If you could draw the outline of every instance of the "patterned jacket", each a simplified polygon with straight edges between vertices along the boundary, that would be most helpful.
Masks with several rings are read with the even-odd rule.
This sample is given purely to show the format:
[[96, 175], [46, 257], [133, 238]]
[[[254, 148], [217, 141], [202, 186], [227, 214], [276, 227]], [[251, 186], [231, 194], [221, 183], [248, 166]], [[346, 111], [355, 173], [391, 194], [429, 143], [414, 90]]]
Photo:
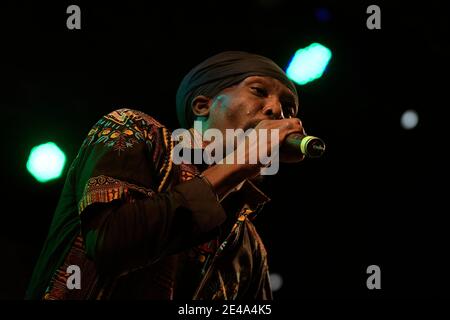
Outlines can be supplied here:
[[[191, 164], [176, 165], [171, 161], [174, 145], [170, 133], [163, 125], [144, 113], [128, 109], [119, 109], [101, 118], [89, 132], [69, 170], [62, 194], [54, 216], [50, 231], [37, 265], [27, 294], [28, 298], [53, 300], [70, 299], [271, 299], [266, 250], [252, 222], [256, 214], [269, 199], [248, 179], [219, 202], [210, 186], [197, 176], [201, 168]], [[81, 274], [81, 289], [69, 289], [67, 283], [71, 281], [70, 265], [78, 266]]]

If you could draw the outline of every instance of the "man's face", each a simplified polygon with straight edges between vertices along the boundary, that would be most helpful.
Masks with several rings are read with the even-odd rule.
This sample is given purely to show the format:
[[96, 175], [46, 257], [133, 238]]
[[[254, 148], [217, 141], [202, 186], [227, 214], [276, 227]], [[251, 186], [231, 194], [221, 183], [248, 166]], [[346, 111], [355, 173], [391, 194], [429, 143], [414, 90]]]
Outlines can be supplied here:
[[287, 118], [295, 116], [297, 108], [296, 103], [296, 98], [293, 92], [278, 80], [270, 77], [258, 76], [250, 76], [239, 83], [229, 88], [225, 89], [214, 98], [211, 105], [207, 122], [207, 127], [219, 129], [224, 133], [226, 129], [236, 129], [240, 128], [244, 130], [255, 127], [262, 120]]

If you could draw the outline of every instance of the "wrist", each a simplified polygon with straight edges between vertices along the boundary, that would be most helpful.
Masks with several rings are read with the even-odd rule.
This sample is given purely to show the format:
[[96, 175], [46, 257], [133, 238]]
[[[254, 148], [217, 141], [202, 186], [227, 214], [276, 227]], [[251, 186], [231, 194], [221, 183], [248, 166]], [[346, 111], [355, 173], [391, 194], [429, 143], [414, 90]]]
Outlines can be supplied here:
[[260, 173], [261, 166], [256, 164], [217, 164], [212, 166], [201, 173], [202, 177], [208, 180], [213, 189], [220, 198], [230, 190], [235, 187], [244, 180], [248, 178], [252, 178], [256, 176]]

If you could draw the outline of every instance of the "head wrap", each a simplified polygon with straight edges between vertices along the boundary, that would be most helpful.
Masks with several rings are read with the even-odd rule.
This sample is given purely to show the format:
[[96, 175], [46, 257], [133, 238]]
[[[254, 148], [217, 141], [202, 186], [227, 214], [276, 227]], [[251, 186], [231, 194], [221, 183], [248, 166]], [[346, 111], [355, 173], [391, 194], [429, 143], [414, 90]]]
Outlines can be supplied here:
[[242, 81], [249, 76], [268, 76], [277, 79], [293, 92], [297, 101], [298, 99], [295, 85], [290, 81], [283, 70], [271, 60], [263, 56], [255, 54], [239, 51], [226, 51], [213, 56], [207, 59], [192, 69], [182, 80], [177, 91], [176, 100], [177, 116], [182, 127], [188, 128], [193, 124], [194, 116], [191, 106], [193, 99], [199, 95], [204, 95], [211, 98], [215, 96], [224, 89], [229, 87]]

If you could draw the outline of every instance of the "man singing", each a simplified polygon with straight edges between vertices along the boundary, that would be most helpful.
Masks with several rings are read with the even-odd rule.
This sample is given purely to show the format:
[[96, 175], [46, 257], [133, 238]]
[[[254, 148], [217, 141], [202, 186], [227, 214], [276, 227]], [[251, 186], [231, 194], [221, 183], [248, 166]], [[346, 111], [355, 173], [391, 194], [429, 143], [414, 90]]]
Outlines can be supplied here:
[[[205, 164], [173, 161], [174, 148], [178, 142], [173, 140], [169, 131], [165, 126], [145, 113], [129, 109], [119, 109], [101, 118], [91, 129], [71, 166], [45, 243], [26, 294], [26, 299], [201, 299], [206, 300], [271, 299], [266, 250], [252, 222], [256, 214], [269, 199], [253, 182], [265, 165], [261, 161]], [[296, 88], [281, 68], [268, 58], [244, 52], [230, 51], [212, 56], [195, 67], [182, 80], [176, 96], [177, 114], [181, 126], [190, 130], [193, 138], [186, 148], [205, 149], [209, 141], [193, 128], [194, 121], [200, 121], [203, 130], [216, 129], [226, 137], [226, 129], [254, 129], [257, 133], [264, 129], [277, 130], [277, 139], [258, 139], [253, 142], [269, 150], [282, 145], [288, 135], [295, 133], [304, 133], [301, 121], [295, 117], [299, 108]], [[70, 277], [69, 266], [79, 266], [82, 284], [77, 289], [67, 285]], [[281, 147], [280, 162], [296, 162], [302, 159], [283, 152]], [[253, 147], [246, 146], [244, 158], [249, 160]], [[234, 158], [236, 149], [223, 156]]]

